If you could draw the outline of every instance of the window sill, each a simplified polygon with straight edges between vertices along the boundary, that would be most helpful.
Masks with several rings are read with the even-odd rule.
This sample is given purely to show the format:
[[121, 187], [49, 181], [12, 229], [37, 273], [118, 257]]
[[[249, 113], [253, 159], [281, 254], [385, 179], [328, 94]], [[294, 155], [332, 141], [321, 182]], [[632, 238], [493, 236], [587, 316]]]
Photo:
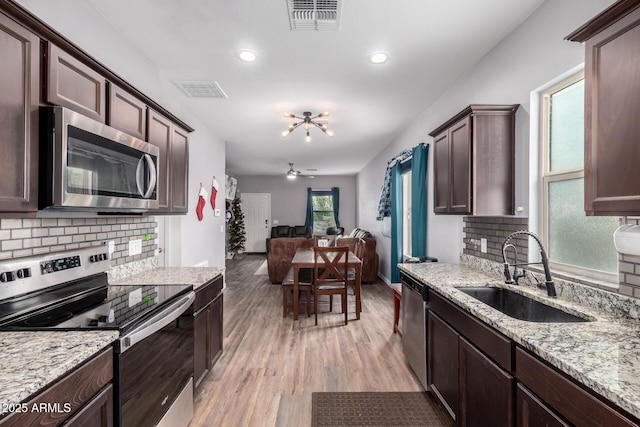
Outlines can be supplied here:
[[[553, 280], [559, 279], [584, 285], [603, 290], [617, 293], [619, 290], [619, 283], [606, 280], [603, 280], [578, 274], [574, 272], [570, 272], [551, 267], [551, 275]], [[544, 270], [537, 266], [528, 266], [526, 269], [541, 275], [544, 276]]]

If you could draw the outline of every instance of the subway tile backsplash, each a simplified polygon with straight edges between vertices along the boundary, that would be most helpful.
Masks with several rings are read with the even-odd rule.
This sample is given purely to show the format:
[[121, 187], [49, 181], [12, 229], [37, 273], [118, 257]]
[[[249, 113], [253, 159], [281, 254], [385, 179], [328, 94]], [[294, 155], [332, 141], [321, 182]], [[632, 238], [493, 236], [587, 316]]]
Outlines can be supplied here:
[[[464, 244], [463, 253], [501, 263], [503, 262], [501, 248], [504, 239], [510, 234], [515, 231], [528, 229], [528, 218], [516, 217], [477, 217], [464, 217]], [[528, 245], [526, 236], [520, 236], [510, 241], [516, 246], [518, 253], [518, 262], [527, 262]], [[487, 253], [481, 251], [481, 238], [487, 238]], [[513, 252], [509, 252], [510, 260], [513, 256]]]
[[[640, 298], [640, 256], [629, 255], [625, 254], [618, 254], [619, 266], [619, 279], [620, 285], [619, 292], [625, 295]], [[640, 218], [633, 218], [626, 218], [626, 222], [621, 222], [632, 225], [640, 225]]]
[[[53, 218], [31, 219], [0, 219], [0, 259], [7, 259], [71, 250], [78, 248], [106, 244], [110, 241], [115, 241], [115, 250], [112, 256], [112, 266], [118, 265], [147, 258], [154, 256], [157, 236], [157, 223], [154, 217], [103, 217], [98, 218]], [[128, 256], [128, 242], [134, 239], [142, 239], [142, 253], [138, 255]]]
[[[501, 245], [504, 240], [511, 232], [528, 229], [528, 218], [514, 217], [464, 217], [464, 237], [463, 254], [502, 263]], [[640, 298], [640, 256], [618, 254], [619, 264], [619, 285], [617, 292], [624, 295]], [[526, 262], [528, 249], [527, 238], [523, 236], [513, 241], [518, 251], [518, 262]], [[578, 277], [573, 278], [577, 283], [587, 283], [596, 288], [606, 288], [600, 282]], [[640, 225], [640, 218], [626, 218], [626, 224]], [[487, 253], [482, 253], [480, 239], [487, 238]], [[512, 253], [509, 251], [509, 259], [512, 260]], [[611, 284], [607, 289], [611, 290]]]

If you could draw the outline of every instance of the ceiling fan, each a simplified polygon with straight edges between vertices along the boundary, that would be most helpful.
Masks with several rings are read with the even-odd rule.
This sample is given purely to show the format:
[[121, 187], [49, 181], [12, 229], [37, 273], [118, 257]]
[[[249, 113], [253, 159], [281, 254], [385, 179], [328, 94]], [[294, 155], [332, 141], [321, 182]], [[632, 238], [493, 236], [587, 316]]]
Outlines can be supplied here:
[[294, 179], [299, 176], [302, 176], [308, 178], [314, 178], [314, 176], [310, 175], [304, 175], [301, 171], [297, 170], [294, 169], [294, 164], [295, 163], [292, 162], [288, 163], [290, 167], [286, 175], [288, 179]]

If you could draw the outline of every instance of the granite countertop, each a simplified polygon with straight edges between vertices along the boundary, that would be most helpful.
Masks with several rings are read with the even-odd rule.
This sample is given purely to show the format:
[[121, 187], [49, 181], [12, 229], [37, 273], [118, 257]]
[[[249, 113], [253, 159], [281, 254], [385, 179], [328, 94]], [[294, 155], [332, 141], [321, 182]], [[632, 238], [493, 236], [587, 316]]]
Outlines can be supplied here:
[[[484, 273], [473, 268], [462, 265], [438, 263], [401, 264], [400, 269], [428, 286], [446, 298], [483, 321], [576, 380], [640, 419], [640, 323], [634, 320], [615, 317], [586, 305], [577, 303], [561, 297], [555, 299], [547, 297], [546, 291], [523, 285], [505, 285], [501, 277]], [[509, 317], [455, 288], [469, 286], [488, 286], [504, 287], [590, 320], [590, 322], [570, 323], [541, 323], [522, 321]]]
[[220, 275], [225, 271], [225, 267], [157, 267], [121, 279], [110, 281], [110, 286], [139, 285], [185, 285], [192, 284], [194, 290]]
[[118, 336], [118, 331], [81, 331], [75, 332], [63, 331], [39, 332], [0, 332], [0, 415], [6, 414], [12, 405], [23, 401], [94, 355], [102, 349], [110, 345]]

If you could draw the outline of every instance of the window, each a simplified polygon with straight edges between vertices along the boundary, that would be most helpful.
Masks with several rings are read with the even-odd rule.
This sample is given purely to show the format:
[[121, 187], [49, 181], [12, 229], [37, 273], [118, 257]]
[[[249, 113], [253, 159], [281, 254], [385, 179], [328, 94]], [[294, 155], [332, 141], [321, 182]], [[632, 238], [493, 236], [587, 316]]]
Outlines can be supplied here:
[[618, 224], [618, 217], [586, 217], [584, 210], [584, 78], [582, 72], [555, 85], [544, 92], [542, 96], [542, 224], [542, 236], [552, 268], [566, 271], [602, 280], [617, 281], [617, 254], [613, 245], [612, 235]]
[[402, 174], [402, 219], [403, 241], [403, 257], [412, 257], [411, 230], [411, 171], [410, 169]]
[[313, 221], [313, 234], [325, 234], [327, 229], [327, 228], [336, 226], [333, 210], [333, 199], [331, 191], [312, 191]]

